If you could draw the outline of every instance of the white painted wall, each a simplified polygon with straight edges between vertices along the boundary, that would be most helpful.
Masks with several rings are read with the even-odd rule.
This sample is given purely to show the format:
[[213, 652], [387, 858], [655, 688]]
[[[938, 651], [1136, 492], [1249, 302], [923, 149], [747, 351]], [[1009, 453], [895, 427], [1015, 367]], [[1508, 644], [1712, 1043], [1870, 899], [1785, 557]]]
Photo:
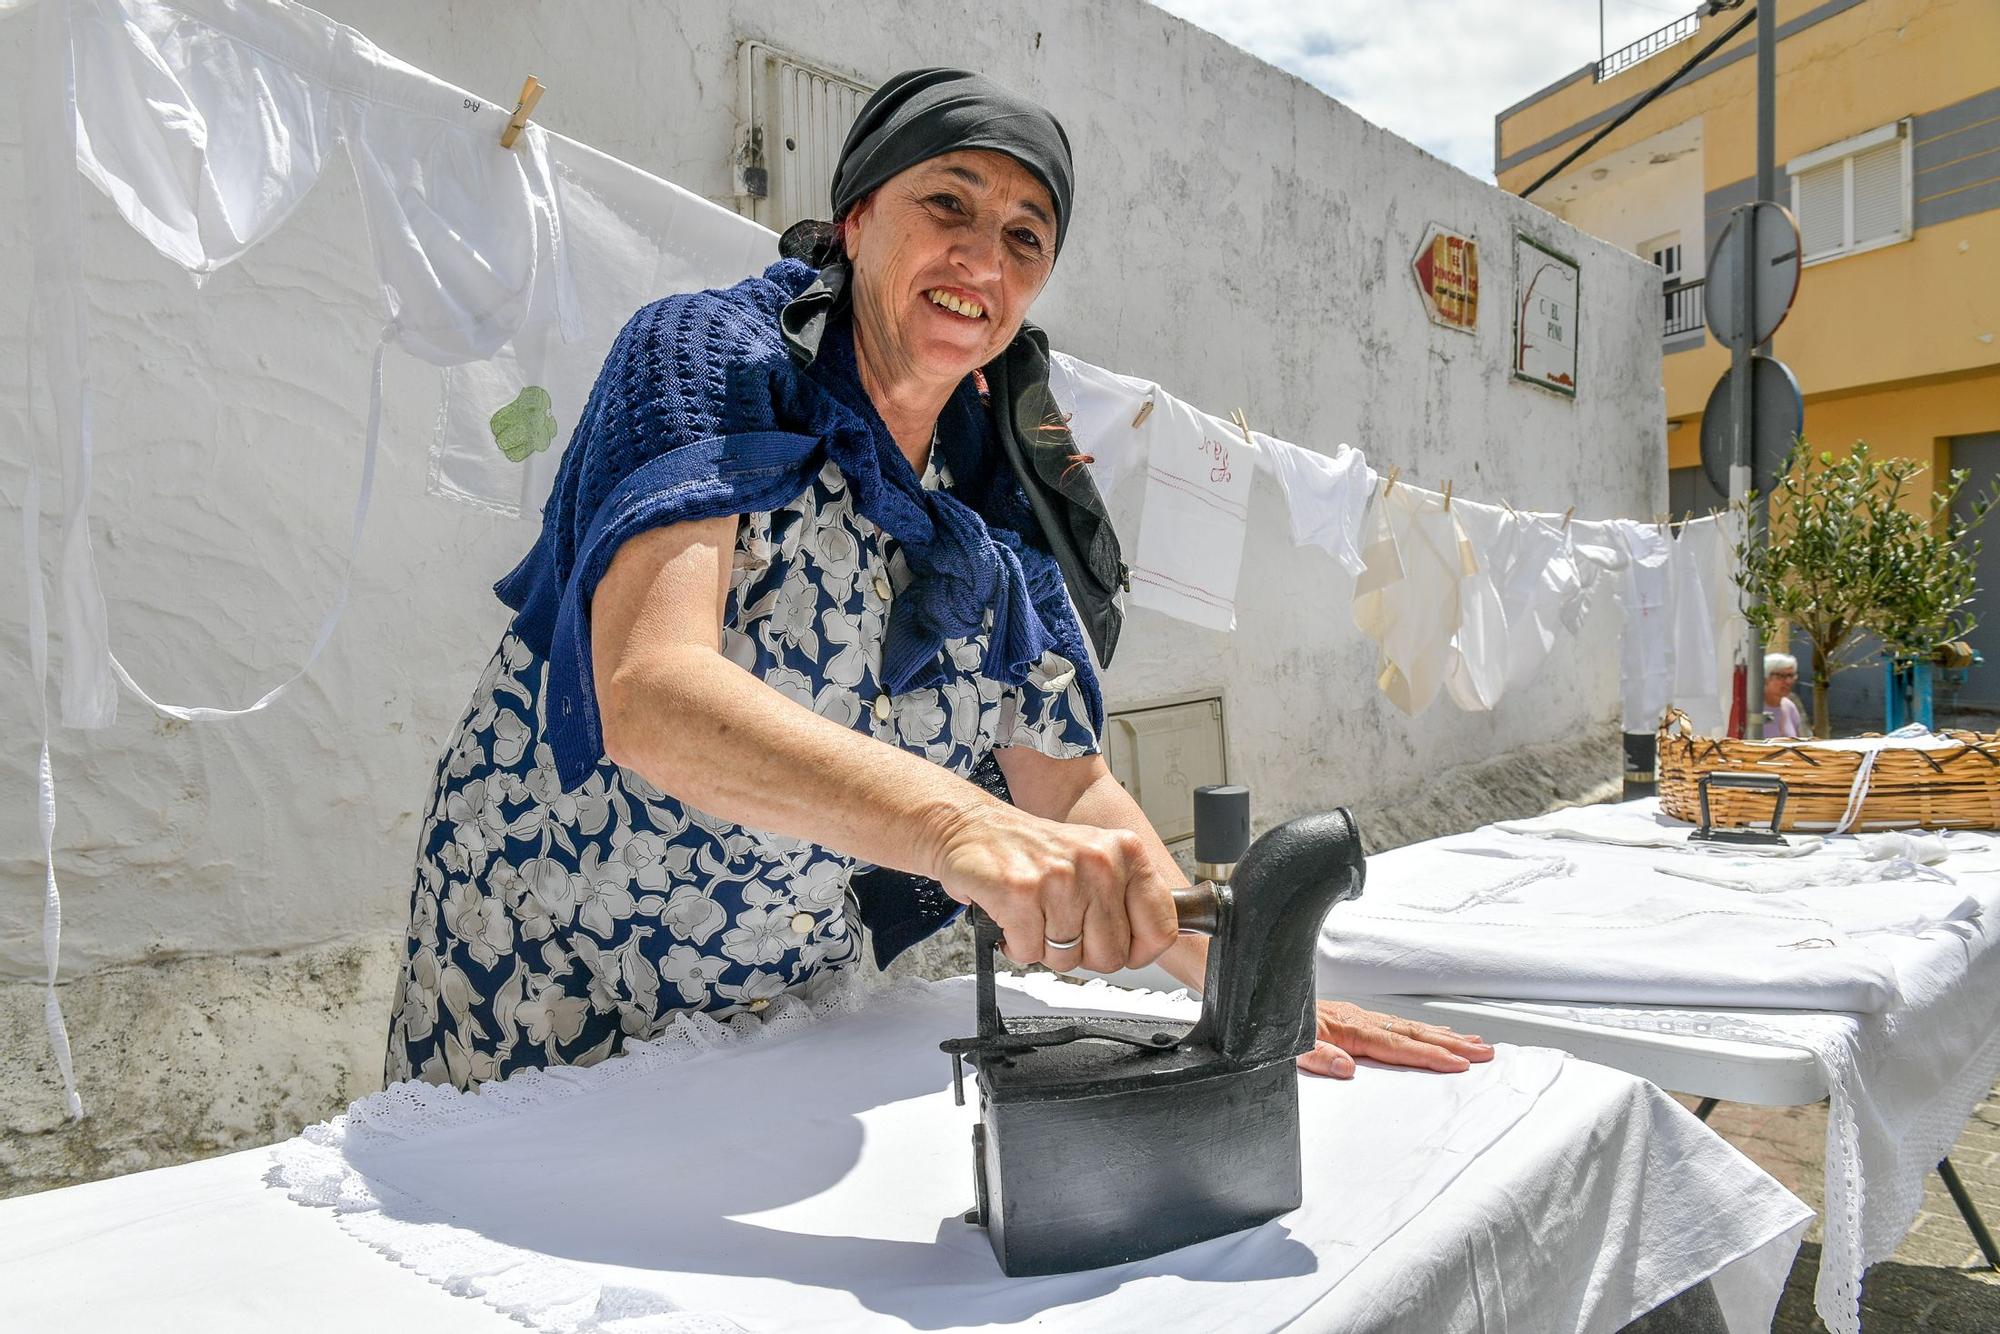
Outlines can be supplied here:
[[[1683, 246], [1683, 280], [1704, 277], [1707, 247], [1704, 217], [1705, 195], [1701, 118], [1695, 118], [1610, 158], [1595, 161], [1550, 186], [1549, 206], [1574, 227], [1651, 260], [1644, 246], [1667, 233], [1678, 232]], [[1602, 182], [1591, 181], [1591, 173], [1600, 168], [1608, 173]]]
[[[1350, 441], [1430, 485], [1455, 478], [1458, 494], [1594, 516], [1653, 513], [1665, 500], [1656, 279], [1647, 265], [1415, 149], [1301, 82], [1140, 1], [904, 4], [891, 0], [465, 5], [333, 0], [324, 7], [400, 57], [489, 98], [508, 99], [529, 70], [549, 85], [540, 120], [706, 195], [728, 191], [737, 40], [753, 36], [875, 81], [908, 66], [951, 62], [983, 70], [1054, 107], [1076, 143], [1080, 189], [1069, 249], [1036, 313], [1060, 348], [1161, 382], [1210, 411], [1244, 407], [1257, 428], [1304, 443]], [[240, 956], [400, 934], [418, 820], [438, 752], [506, 618], [487, 587], [530, 543], [532, 530], [424, 494], [437, 372], [392, 352], [378, 499], [346, 622], [311, 677], [266, 714], [214, 726], [165, 723], [127, 701], [114, 729], [57, 737], [59, 867], [66, 895], [65, 977], [188, 955]], [[375, 316], [372, 273], [347, 172], [334, 168], [284, 231], [199, 290], [92, 199], [88, 246], [100, 450], [94, 523], [116, 647], [137, 676], [178, 702], [245, 702], [300, 658], [334, 586], [356, 474]], [[1601, 727], [1616, 709], [1616, 613], [1553, 658], [1541, 680], [1487, 717], [1441, 705], [1407, 720], [1373, 690], [1374, 655], [1349, 622], [1349, 581], [1322, 555], [1291, 547], [1276, 485], [1260, 475], [1234, 637], [1135, 612], [1107, 686], [1114, 706], [1219, 685], [1227, 697], [1232, 775], [1255, 789], [1259, 820], [1418, 786], [1431, 772]], [[0, 741], [0, 978], [37, 974], [40, 894], [31, 805], [33, 755], [18, 558], [0, 559], [0, 696], [11, 700]], [[1580, 393], [1575, 402], [1509, 381], [1511, 229], [1522, 226], [1583, 262]], [[1483, 319], [1475, 337], [1428, 324], [1406, 266], [1431, 220], [1475, 236], [1485, 249]], [[20, 365], [28, 259], [17, 106], [0, 99], [0, 366]], [[27, 80], [30, 18], [0, 21], [0, 85]], [[23, 491], [22, 457], [0, 456], [0, 494], [13, 514]], [[20, 421], [19, 375], [0, 375], [0, 415]]]

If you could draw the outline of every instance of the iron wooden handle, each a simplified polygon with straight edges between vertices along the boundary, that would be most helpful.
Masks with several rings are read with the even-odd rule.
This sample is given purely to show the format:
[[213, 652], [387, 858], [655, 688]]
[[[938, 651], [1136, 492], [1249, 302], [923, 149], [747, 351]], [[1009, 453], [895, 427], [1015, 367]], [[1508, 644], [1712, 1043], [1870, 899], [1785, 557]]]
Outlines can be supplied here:
[[1193, 885], [1175, 889], [1172, 893], [1180, 934], [1213, 936], [1219, 933], [1222, 897], [1216, 884], [1208, 879]]

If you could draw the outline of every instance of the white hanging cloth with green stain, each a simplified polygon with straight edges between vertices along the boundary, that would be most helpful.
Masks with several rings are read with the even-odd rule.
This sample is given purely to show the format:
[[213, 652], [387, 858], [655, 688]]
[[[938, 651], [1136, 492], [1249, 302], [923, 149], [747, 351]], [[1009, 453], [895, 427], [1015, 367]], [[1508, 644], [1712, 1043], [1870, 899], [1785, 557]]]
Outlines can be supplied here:
[[777, 258], [775, 235], [760, 225], [582, 144], [552, 135], [547, 142], [564, 287], [539, 297], [510, 341], [487, 357], [446, 367], [427, 484], [429, 491], [503, 515], [538, 519], [560, 456], [614, 338], [636, 309], [665, 295], [727, 286], [755, 274]]
[[[115, 721], [119, 681], [155, 710], [181, 720], [228, 718], [264, 709], [303, 675], [330, 640], [343, 610], [368, 507], [379, 438], [384, 350], [391, 343], [439, 367], [489, 357], [510, 342], [535, 310], [573, 337], [579, 326], [565, 273], [546, 133], [531, 124], [511, 152], [497, 142], [511, 114], [393, 59], [352, 29], [286, 0], [247, 7], [211, 0], [47, 0], [37, 17], [43, 34], [35, 95], [39, 151], [29, 155], [37, 251], [35, 298], [48, 344], [44, 361], [59, 426], [66, 503], [57, 602], [63, 626], [62, 715], [68, 725], [100, 729]], [[157, 251], [199, 278], [237, 259], [281, 226], [319, 180], [338, 145], [356, 171], [384, 306], [384, 328], [373, 361], [367, 429], [345, 571], [302, 665], [254, 701], [238, 708], [160, 703], [113, 656], [88, 527], [92, 435], [84, 398], [90, 381], [83, 289], [83, 213], [71, 162]]]

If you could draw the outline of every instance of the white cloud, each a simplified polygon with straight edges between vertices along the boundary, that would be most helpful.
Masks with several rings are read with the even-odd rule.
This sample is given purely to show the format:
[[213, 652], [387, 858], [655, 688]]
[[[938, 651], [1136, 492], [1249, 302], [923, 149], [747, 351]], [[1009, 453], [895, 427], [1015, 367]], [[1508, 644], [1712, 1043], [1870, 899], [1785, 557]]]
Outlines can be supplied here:
[[[1498, 0], [1403, 0], [1399, 3], [1363, 3], [1359, 0], [1155, 0], [1161, 7], [1308, 81], [1369, 119], [1484, 180], [1493, 179], [1493, 117], [1504, 108], [1599, 56], [1598, 5], [1591, 0], [1542, 0], [1530, 5]], [[1604, 0], [1607, 48], [1615, 49], [1693, 10], [1695, 0]]]

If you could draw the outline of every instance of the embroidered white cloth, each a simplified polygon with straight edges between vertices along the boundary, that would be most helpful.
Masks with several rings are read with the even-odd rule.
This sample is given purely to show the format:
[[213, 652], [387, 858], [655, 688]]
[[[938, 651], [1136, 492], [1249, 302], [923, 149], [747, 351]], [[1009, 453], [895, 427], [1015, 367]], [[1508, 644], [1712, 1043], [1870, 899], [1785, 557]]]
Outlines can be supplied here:
[[[1496, 827], [1371, 856], [1366, 893], [1327, 918], [1319, 954], [1319, 986], [1325, 995], [1464, 994], [1499, 998], [1883, 1013], [1899, 1004], [1898, 980], [1882, 946], [1886, 936], [1958, 928], [1981, 912], [1979, 900], [1963, 885], [1917, 878], [1914, 868], [1892, 887], [1854, 885], [1855, 876], [1884, 877], [1899, 863], [1861, 861], [1857, 847], [1771, 863], [1767, 872], [1747, 858], [1567, 840], [1552, 844], [1507, 835]], [[1500, 854], [1556, 849], [1570, 870], [1517, 883], [1520, 865]], [[1633, 817], [1655, 818], [1651, 803], [1634, 803]]]
[[[1857, 868], [1878, 870], [1911, 849], [1935, 857], [1930, 839], [1884, 844], [1875, 836], [1827, 838], [1809, 858], [1769, 862], [1573, 840], [1501, 847], [1559, 849], [1570, 871], [1482, 897], [1457, 916], [1407, 909], [1393, 913], [1417, 925], [1403, 941], [1418, 957], [1363, 940], [1365, 913], [1388, 905], [1436, 903], [1441, 875], [1466, 888], [1503, 876], [1499, 861], [1453, 875], [1451, 858], [1476, 865], [1463, 844], [1498, 835], [1496, 828], [1371, 857], [1365, 897], [1330, 914], [1322, 945], [1320, 985], [1358, 995], [1451, 993], [1500, 999], [1517, 1008], [1646, 1032], [1694, 1033], [1812, 1051], [1830, 1089], [1825, 1239], [1815, 1306], [1833, 1331], [1855, 1334], [1860, 1274], [1897, 1247], [1921, 1204], [1923, 1179], [1955, 1141], [1967, 1116], [2000, 1074], [2000, 879], [1989, 837], [1953, 834], [1938, 866], [1955, 884], [1903, 880], [1875, 885], [1790, 886], [1770, 896], [1676, 880], [1672, 906], [1692, 910], [1710, 894], [1812, 915], [1841, 924], [1804, 951], [1784, 951], [1764, 992], [1719, 975], [1731, 964], [1757, 966], [1751, 943], [1769, 934], [1757, 915], [1678, 941], [1635, 914], [1628, 922], [1659, 946], [1630, 945], [1615, 928], [1649, 874], [1645, 863], [1758, 877], [1827, 868], [1838, 881]], [[1599, 909], [1606, 920], [1559, 938], [1542, 927], [1548, 897], [1559, 895]], [[1650, 800], [1614, 809], [1628, 819], [1664, 826]], [[1634, 995], [1654, 988], [1681, 997], [1673, 1002], [1635, 1002]], [[1843, 970], [1856, 998], [1877, 1004], [1839, 1005]], [[1488, 923], [1477, 933], [1446, 925], [1477, 915]], [[1618, 961], [1606, 967], [1577, 956], [1595, 950]], [[1721, 1001], [1733, 989], [1759, 1000]]]
[[[1389, 1328], [1355, 1318], [1341, 1286], [1353, 1269], [1409, 1231], [1452, 1276], [1432, 1281], [1435, 1305], [1462, 1301], [1467, 1230], [1501, 1254], [1475, 1267], [1485, 1288], [1506, 1290], [1500, 1309], [1570, 1306], [1580, 1328], [1609, 1331], [1694, 1282], [1772, 1246], [1788, 1255], [1804, 1212], [1782, 1189], [1650, 1091], [1581, 1076], [1553, 1052], [1505, 1047], [1492, 1065], [1454, 1078], [1367, 1067], [1354, 1082], [1300, 1080], [1307, 1204], [1267, 1226], [1115, 1269], [1018, 1281], [1001, 1278], [985, 1237], [957, 1217], [971, 1197], [970, 1108], [953, 1107], [939, 1039], [964, 1032], [973, 1014], [970, 979], [900, 988], [807, 1024], [791, 998], [728, 1027], [700, 1018], [640, 1054], [594, 1068], [512, 1080], [474, 1096], [402, 1085], [278, 1150], [272, 1181], [302, 1202], [335, 1208], [349, 1233], [409, 1267], [538, 1329], [575, 1329], [616, 1316], [626, 1330], [790, 1329], [807, 1310], [816, 1329], [995, 1328], [1033, 1321], [1038, 1329], [1281, 1328], [1313, 1310], [1332, 1328]], [[1550, 1184], [1532, 1174], [1547, 1125], [1570, 1147], [1592, 1134], [1591, 1196], [1608, 1176], [1609, 1219], [1564, 1196], [1530, 1238], [1505, 1200]], [[1189, 1016], [1193, 1002], [1099, 986], [1080, 990], [1044, 976], [1008, 981], [1002, 1002], [1011, 1014], [1061, 1008]], [[1751, 1280], [1748, 1305], [1768, 1318], [1776, 1281]], [[1506, 1187], [1453, 1196], [1454, 1183], [1475, 1170]], [[562, 1204], [522, 1207], [539, 1182], [556, 1184]], [[1499, 1260], [1537, 1250], [1534, 1284]], [[1664, 1196], [1683, 1231], [1668, 1237], [1657, 1226]], [[1427, 1319], [1423, 1302], [1400, 1310], [1436, 1330], [1468, 1326]], [[508, 1143], [508, 1171], [490, 1170], [495, 1143]], [[1485, 1329], [1538, 1330], [1509, 1316]], [[1635, 1233], [1661, 1243], [1634, 1255]]]
[[1213, 630], [1229, 631], [1235, 628], [1234, 600], [1247, 530], [1248, 506], [1258, 450], [1235, 428], [1161, 391], [1147, 426], [1146, 482], [1136, 548], [1130, 558], [1131, 602]]
[[[1661, 814], [1656, 800], [1566, 808], [1527, 819], [1497, 822], [1491, 827], [1501, 832], [1535, 838], [1630, 847], [1645, 847], [1693, 850], [1687, 839], [1691, 826]], [[1779, 857], [1806, 856], [1823, 846], [1823, 838], [1810, 834], [1788, 834], [1784, 846], [1731, 848], [1733, 854]]]
[[1825, 1151], [1824, 1241], [1814, 1306], [1833, 1334], [1859, 1334], [1859, 1282], [1867, 1267], [1893, 1254], [1922, 1205], [1924, 1180], [1956, 1142], [1967, 1118], [2000, 1076], [2000, 906], [2000, 873], [1983, 872], [1964, 875], [1980, 904], [1980, 914], [1915, 936], [1877, 936], [1877, 947], [1896, 975], [1899, 1002], [1881, 1014], [1786, 1014], [1768, 1010], [1654, 1009], [1529, 1005], [1524, 1007], [1585, 1022], [1664, 1033], [1688, 1033], [1812, 1051], [1830, 1090]]
[[[669, 1334], [780, 1330], [1038, 1329], [1099, 1331], [1328, 1329], [1357, 1334], [1542, 1334], [1553, 1329], [1610, 1334], [1672, 1295], [1710, 1278], [1735, 1334], [1765, 1331], [1809, 1211], [1659, 1091], [1635, 1078], [1533, 1049], [1503, 1048], [1490, 1067], [1451, 1077], [1365, 1065], [1351, 1083], [1302, 1078], [1307, 1205], [1261, 1228], [1116, 1269], [1013, 1281], [1000, 1276], [984, 1235], [957, 1217], [971, 1198], [970, 1108], [953, 1107], [938, 1038], [969, 1031], [970, 980], [894, 991], [815, 1021], [790, 997], [751, 1020], [692, 1023], [605, 1065], [494, 1085], [476, 1096], [409, 1085], [359, 1102], [342, 1118], [277, 1147], [0, 1202], [0, 1276], [22, 1328], [68, 1327], [86, 1291], [93, 1323], [155, 1330], [420, 1328], [445, 1333], [514, 1329]], [[1010, 1014], [1047, 1000], [1118, 1013], [1187, 1013], [1188, 1002], [1036, 979], [1006, 985]]]

